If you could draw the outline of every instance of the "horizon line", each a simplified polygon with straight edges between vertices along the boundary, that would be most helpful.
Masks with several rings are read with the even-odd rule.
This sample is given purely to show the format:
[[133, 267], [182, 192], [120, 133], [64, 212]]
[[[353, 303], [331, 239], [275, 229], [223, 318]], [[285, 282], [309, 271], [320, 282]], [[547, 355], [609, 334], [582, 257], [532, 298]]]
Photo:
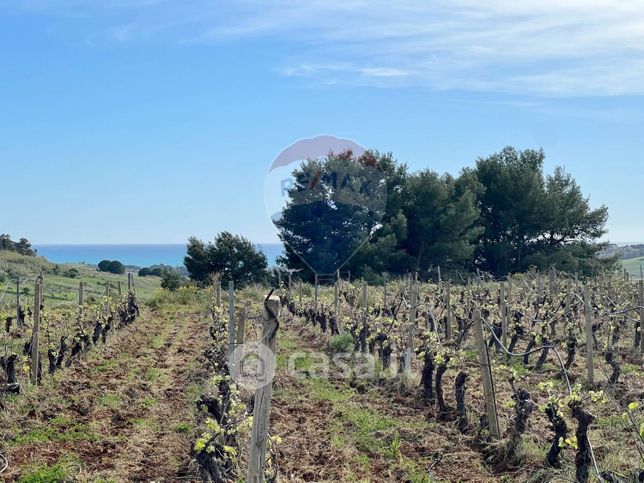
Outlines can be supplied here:
[[[187, 245], [187, 242], [138, 242], [130, 243], [126, 242], [108, 243], [98, 243], [94, 242], [84, 243], [39, 243], [33, 242], [30, 244], [34, 247], [43, 246], [158, 246], [181, 245]], [[278, 241], [264, 242], [257, 242], [251, 241], [252, 243], [260, 245], [282, 245], [283, 243]]]

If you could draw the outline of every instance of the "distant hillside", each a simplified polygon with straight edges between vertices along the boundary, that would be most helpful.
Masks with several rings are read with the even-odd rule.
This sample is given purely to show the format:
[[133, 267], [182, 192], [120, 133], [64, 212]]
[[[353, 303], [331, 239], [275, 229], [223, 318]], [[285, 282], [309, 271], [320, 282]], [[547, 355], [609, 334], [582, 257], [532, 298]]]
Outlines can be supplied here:
[[640, 266], [644, 266], [644, 256], [642, 257], [624, 259], [620, 261], [622, 267], [628, 271], [630, 275], [636, 279], [639, 279], [641, 275]]
[[16, 276], [27, 277], [40, 272], [48, 273], [54, 269], [55, 265], [49, 262], [44, 257], [22, 255], [16, 252], [5, 250], [0, 250], [0, 281], [7, 277], [15, 278]]
[[[78, 295], [78, 288], [80, 281], [84, 282], [86, 287], [85, 292], [88, 299], [101, 297], [105, 292], [105, 287], [109, 281], [114, 294], [120, 282], [122, 290], [127, 290], [127, 274], [115, 275], [97, 271], [95, 266], [84, 264], [53, 264], [42, 257], [21, 255], [17, 253], [8, 251], [0, 251], [0, 312], [14, 304], [15, 296], [15, 281], [18, 276], [23, 282], [21, 292], [28, 302], [32, 296], [34, 279], [38, 274], [42, 273], [45, 281], [44, 290], [46, 304], [53, 306], [66, 306], [73, 307]], [[150, 299], [160, 287], [161, 279], [153, 276], [140, 278], [135, 270], [134, 275], [134, 282], [137, 295], [142, 300]]]
[[616, 244], [610, 244], [598, 255], [601, 257], [610, 258], [608, 257], [617, 256], [623, 260], [635, 258], [642, 257], [644, 256], [644, 244], [634, 244], [630, 245], [620, 246]]
[[0, 234], [0, 252], [7, 251], [19, 253], [19, 254], [29, 256], [36, 256], [36, 250], [34, 250], [30, 242], [25, 238], [21, 238], [16, 242], [12, 240], [10, 235], [6, 234]]

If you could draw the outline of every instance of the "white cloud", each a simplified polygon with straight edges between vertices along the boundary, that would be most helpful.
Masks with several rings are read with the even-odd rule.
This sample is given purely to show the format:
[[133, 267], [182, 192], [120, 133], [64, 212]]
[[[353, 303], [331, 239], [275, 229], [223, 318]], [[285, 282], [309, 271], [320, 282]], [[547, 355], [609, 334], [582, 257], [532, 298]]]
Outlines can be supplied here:
[[551, 96], [644, 94], [644, 2], [617, 0], [486, 0], [440, 0], [431, 2], [426, 0], [326, 0], [322, 2], [299, 0], [187, 0], [183, 2], [164, 0], [56, 0], [33, 0], [21, 4], [30, 11], [51, 12], [62, 10], [103, 16], [108, 9], [112, 16], [121, 14], [120, 24], [106, 28], [114, 41], [137, 41], [135, 26], [144, 31], [152, 30], [161, 38], [178, 43], [234, 41], [241, 38], [276, 39], [291, 43], [293, 48], [284, 53], [282, 72], [288, 75], [319, 77], [321, 81], [384, 85], [401, 83], [439, 89], [460, 89]]

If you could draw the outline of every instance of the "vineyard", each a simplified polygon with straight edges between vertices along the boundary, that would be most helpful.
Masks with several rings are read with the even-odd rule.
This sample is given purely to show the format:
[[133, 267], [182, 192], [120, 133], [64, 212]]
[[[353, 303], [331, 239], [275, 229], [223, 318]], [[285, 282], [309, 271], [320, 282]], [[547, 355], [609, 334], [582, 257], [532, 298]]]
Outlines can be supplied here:
[[[644, 349], [640, 328], [644, 317], [642, 284], [630, 281], [628, 275], [598, 277], [583, 282], [554, 271], [547, 275], [534, 272], [499, 280], [477, 277], [464, 284], [418, 282], [411, 277], [377, 287], [340, 280], [315, 286], [284, 282], [279, 291], [282, 309], [276, 324], [266, 325], [277, 312], [268, 306], [276, 297], [265, 299], [263, 332], [257, 291], [237, 293], [237, 311], [244, 307], [237, 319], [215, 301], [211, 334], [214, 345], [209, 358], [217, 374], [204, 408], [210, 415], [203, 420], [203, 432], [194, 449], [202, 466], [215, 481], [243, 479], [277, 481], [576, 481], [636, 482], [643, 480], [644, 436], [642, 360]], [[251, 392], [236, 386], [226, 354], [236, 346], [254, 340], [271, 341], [277, 348], [277, 372], [268, 396], [264, 387]]]
[[[185, 294], [178, 305], [168, 302], [160, 291], [150, 297], [151, 280], [143, 282], [140, 278], [85, 274], [74, 290], [67, 282], [46, 274], [7, 280], [0, 288], [0, 312], [3, 324], [0, 383], [2, 390], [0, 401], [0, 473], [5, 481], [128, 481], [132, 479], [147, 479], [164, 474], [170, 480], [189, 468], [194, 401], [203, 377], [201, 361], [207, 330], [196, 301], [199, 297], [195, 290]], [[139, 282], [146, 287], [140, 300]]]
[[[210, 288], [183, 287], [176, 292], [159, 291], [141, 301], [132, 278], [97, 288], [78, 283], [75, 303], [61, 304], [71, 295], [48, 296], [47, 277], [24, 278], [21, 285], [31, 287], [30, 299], [13, 289], [14, 303], [7, 283], [2, 289], [3, 343], [0, 471], [5, 479], [27, 481], [242, 481], [573, 481], [642, 482], [644, 435], [642, 356], [643, 285], [620, 273], [582, 281], [554, 271], [545, 275], [534, 271], [497, 281], [481, 274], [457, 285], [453, 281], [421, 282], [411, 276], [379, 286], [336, 278], [309, 285], [289, 278], [270, 291], [263, 286], [223, 287], [217, 278]], [[229, 357], [243, 348], [248, 349], [243, 358]]]

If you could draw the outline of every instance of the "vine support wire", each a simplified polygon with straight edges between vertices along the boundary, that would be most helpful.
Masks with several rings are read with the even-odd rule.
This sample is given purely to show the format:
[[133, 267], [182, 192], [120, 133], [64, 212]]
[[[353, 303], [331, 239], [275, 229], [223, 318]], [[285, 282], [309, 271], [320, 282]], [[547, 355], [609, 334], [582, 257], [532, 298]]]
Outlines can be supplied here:
[[[556, 356], [560, 366], [560, 368], [568, 389], [569, 395], [573, 394], [568, 375], [558, 350], [554, 346], [548, 345], [522, 353], [512, 353], [505, 347], [495, 334], [493, 329], [487, 321], [481, 317], [480, 319], [485, 325], [501, 348], [503, 352], [513, 357], [520, 357], [541, 351], [547, 348], [553, 351]], [[594, 453], [593, 447], [589, 438], [587, 437], [591, 457], [598, 481], [603, 482], [604, 480], [601, 475]]]
[[640, 336], [640, 355], [644, 357], [644, 281], [640, 280], [638, 283], [638, 295], [640, 308], [639, 313], [640, 311], [640, 322], [639, 326]]
[[34, 322], [31, 343], [31, 374], [32, 382], [35, 386], [38, 384], [39, 354], [39, 333], [40, 327], [43, 281], [42, 276], [39, 276], [36, 281], [35, 286], [34, 305], [33, 320]]
[[4, 464], [3, 465], [2, 469], [0, 469], [0, 474], [4, 473], [8, 467], [9, 466], [8, 459], [4, 454], [0, 454], [0, 459], [2, 459]]
[[18, 327], [22, 328], [22, 323], [20, 313], [20, 278], [21, 277], [17, 276], [16, 281], [16, 323]]
[[591, 301], [589, 288], [587, 284], [584, 288], [584, 300], [586, 328], [586, 343], [587, 375], [588, 383], [592, 385], [594, 381], [594, 377], [593, 354], [594, 344], [592, 328], [592, 312], [590, 304]]

